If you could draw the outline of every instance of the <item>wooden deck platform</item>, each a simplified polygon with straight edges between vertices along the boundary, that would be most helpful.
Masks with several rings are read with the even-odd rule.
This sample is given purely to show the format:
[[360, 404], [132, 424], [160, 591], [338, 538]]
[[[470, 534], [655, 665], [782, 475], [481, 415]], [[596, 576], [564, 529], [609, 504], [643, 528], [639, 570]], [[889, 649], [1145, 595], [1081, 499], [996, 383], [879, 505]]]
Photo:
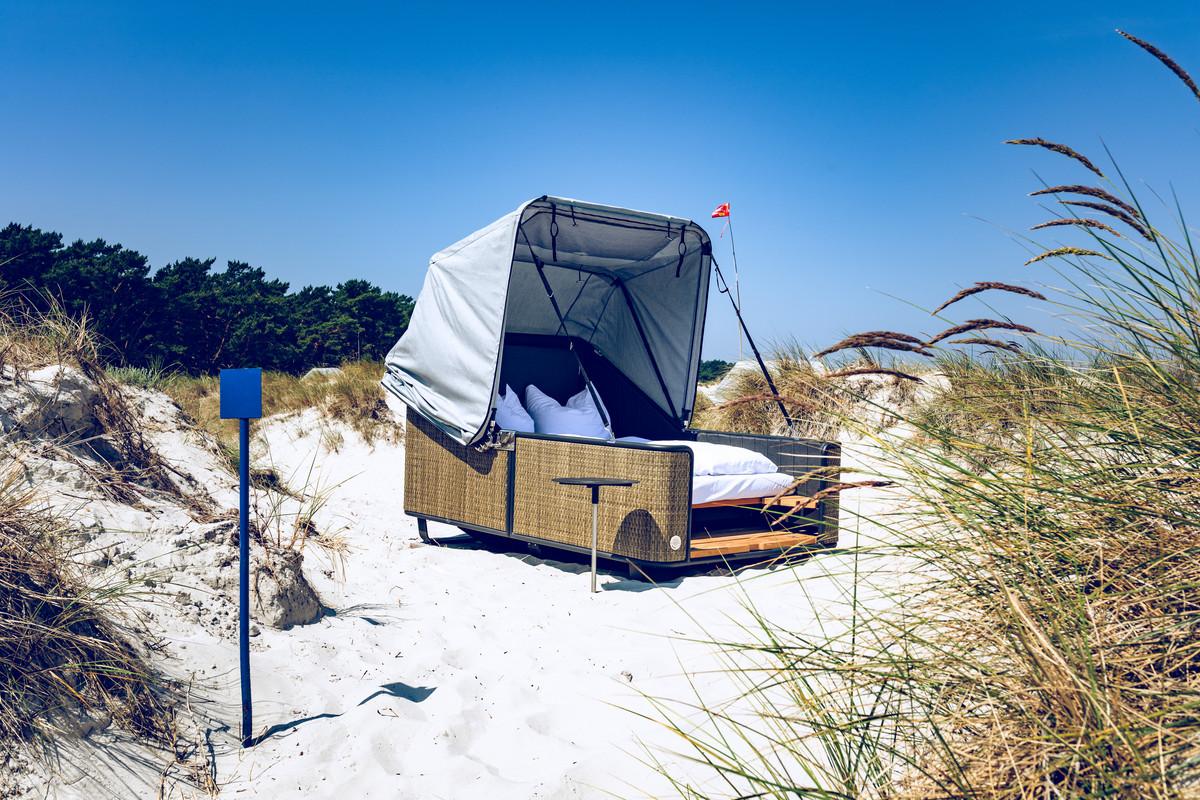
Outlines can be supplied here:
[[818, 544], [818, 537], [814, 535], [773, 530], [722, 536], [693, 536], [690, 553], [690, 558], [702, 558], [715, 556], [784, 549], [799, 546]]
[[772, 496], [764, 497], [756, 497], [714, 501], [693, 505], [693, 509], [702, 509], [724, 507], [762, 508], [772, 507], [793, 508], [799, 506], [807, 506], [813, 499], [808, 497], [797, 495], [786, 495], [776, 498]]

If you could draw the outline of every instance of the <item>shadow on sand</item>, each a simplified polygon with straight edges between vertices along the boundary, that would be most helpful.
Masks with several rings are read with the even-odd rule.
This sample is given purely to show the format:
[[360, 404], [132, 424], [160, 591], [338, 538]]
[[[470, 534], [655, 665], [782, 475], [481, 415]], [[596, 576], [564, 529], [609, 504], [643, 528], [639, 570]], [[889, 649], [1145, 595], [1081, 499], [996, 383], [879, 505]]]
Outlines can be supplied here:
[[[813, 553], [806, 551], [768, 564], [744, 562], [732, 565], [699, 564], [694, 566], [657, 568], [601, 558], [598, 567], [599, 575], [617, 578], [600, 585], [601, 591], [643, 592], [655, 589], [671, 589], [680, 587], [687, 578], [711, 575], [731, 575], [746, 569], [761, 569], [772, 570], [793, 566], [807, 560]], [[590, 570], [589, 555], [479, 532], [469, 534], [465, 532], [458, 535], [434, 538], [433, 545], [453, 549], [486, 551], [515, 558], [531, 566], [545, 566], [572, 574], [586, 573]]]
[[[415, 703], [421, 703], [434, 693], [437, 687], [417, 687], [401, 682], [393, 682], [382, 685], [374, 692], [355, 705], [360, 707], [381, 696], [405, 700]], [[277, 735], [297, 728], [302, 725], [316, 720], [338, 718], [346, 712], [333, 713], [326, 712], [274, 725], [249, 741], [248, 746], [254, 746]]]

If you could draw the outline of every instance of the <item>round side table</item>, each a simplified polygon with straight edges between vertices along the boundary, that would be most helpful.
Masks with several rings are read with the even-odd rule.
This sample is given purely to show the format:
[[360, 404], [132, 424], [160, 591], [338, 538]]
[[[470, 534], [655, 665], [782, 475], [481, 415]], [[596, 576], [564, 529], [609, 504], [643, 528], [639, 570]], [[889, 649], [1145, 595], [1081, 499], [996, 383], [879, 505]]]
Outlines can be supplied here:
[[600, 499], [600, 491], [602, 487], [629, 487], [638, 484], [638, 480], [598, 477], [557, 477], [552, 479], [556, 484], [572, 486], [585, 486], [591, 489], [592, 519], [591, 560], [591, 593], [597, 593], [598, 508]]

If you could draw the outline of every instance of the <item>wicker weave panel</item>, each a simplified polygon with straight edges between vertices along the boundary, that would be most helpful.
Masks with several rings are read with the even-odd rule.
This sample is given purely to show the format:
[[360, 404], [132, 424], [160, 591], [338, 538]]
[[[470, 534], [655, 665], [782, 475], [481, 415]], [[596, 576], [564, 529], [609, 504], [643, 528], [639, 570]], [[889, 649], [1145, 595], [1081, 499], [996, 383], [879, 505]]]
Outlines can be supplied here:
[[[640, 560], [664, 562], [685, 560], [688, 546], [687, 525], [690, 506], [690, 459], [688, 453], [517, 437], [515, 452], [513, 533], [590, 549], [591, 539], [590, 491], [586, 488], [552, 483], [555, 477], [609, 477], [638, 480], [638, 485], [626, 488], [613, 487], [600, 490], [598, 550]], [[677, 551], [670, 548], [671, 536], [678, 536], [681, 544]]]
[[417, 413], [411, 413], [409, 419], [406, 436], [405, 492], [405, 510], [411, 513], [434, 516], [461, 522], [465, 527], [480, 526], [504, 531], [507, 523], [507, 483], [512, 453], [503, 451], [478, 452], [451, 439]]

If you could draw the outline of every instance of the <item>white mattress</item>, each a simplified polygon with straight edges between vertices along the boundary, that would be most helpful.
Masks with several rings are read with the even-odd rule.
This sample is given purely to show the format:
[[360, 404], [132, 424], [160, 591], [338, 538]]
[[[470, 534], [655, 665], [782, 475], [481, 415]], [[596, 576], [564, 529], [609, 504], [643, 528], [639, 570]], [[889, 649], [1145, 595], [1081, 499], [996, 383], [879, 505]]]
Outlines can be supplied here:
[[695, 475], [752, 475], [776, 473], [778, 469], [777, 465], [767, 457], [753, 450], [735, 446], [687, 440], [651, 440], [635, 436], [622, 437], [617, 441], [688, 447], [693, 453], [693, 467]]
[[[791, 476], [776, 471], [775, 463], [753, 451], [738, 447], [680, 440], [654, 441], [638, 436], [622, 437], [617, 441], [687, 446], [693, 450], [696, 473], [693, 477], [692, 504], [696, 505], [710, 502], [769, 497], [791, 486], [794, 480]], [[719, 470], [719, 474], [710, 474]]]
[[769, 497], [792, 485], [794, 478], [786, 474], [776, 472], [750, 475], [693, 475], [692, 504], [696, 505], [715, 501]]

